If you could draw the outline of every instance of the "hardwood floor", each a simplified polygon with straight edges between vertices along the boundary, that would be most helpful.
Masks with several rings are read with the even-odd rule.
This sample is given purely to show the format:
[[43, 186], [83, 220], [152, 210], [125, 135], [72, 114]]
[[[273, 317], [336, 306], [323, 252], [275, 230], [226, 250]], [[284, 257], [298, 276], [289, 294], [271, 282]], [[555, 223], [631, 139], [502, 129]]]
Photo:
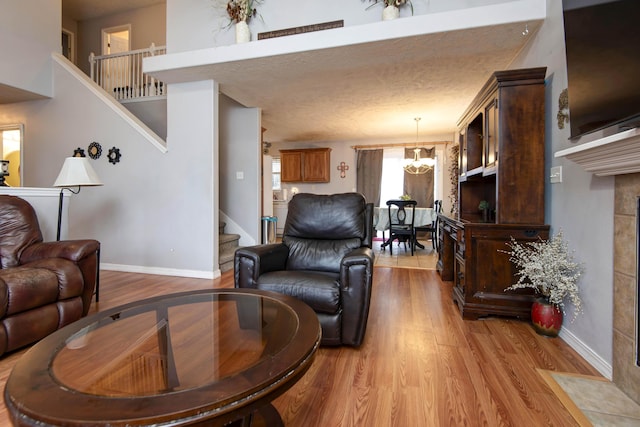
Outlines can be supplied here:
[[373, 242], [373, 247], [375, 255], [375, 267], [394, 267], [420, 269], [430, 269], [435, 270], [438, 258], [437, 252], [433, 248], [430, 240], [420, 240], [425, 249], [416, 248], [413, 256], [411, 255], [410, 248], [405, 249], [404, 244], [400, 244], [396, 241], [393, 242], [393, 254], [388, 248], [381, 250], [382, 241], [377, 240]]
[[[401, 268], [375, 267], [374, 288], [365, 341], [359, 349], [322, 347], [312, 366], [302, 379], [274, 402], [287, 427], [338, 426], [565, 426], [578, 425], [539, 374], [536, 369], [599, 376], [597, 372], [559, 338], [551, 339], [536, 335], [527, 322], [494, 318], [475, 321], [463, 321], [451, 297], [451, 283], [442, 283], [436, 271]], [[132, 301], [172, 292], [218, 287], [233, 287], [233, 274], [229, 271], [216, 281], [103, 271], [101, 275], [101, 302], [94, 305], [91, 312], [103, 310]], [[0, 361], [0, 384], [3, 388], [12, 367], [26, 349], [3, 357]], [[0, 409], [0, 425], [11, 425], [3, 403]]]

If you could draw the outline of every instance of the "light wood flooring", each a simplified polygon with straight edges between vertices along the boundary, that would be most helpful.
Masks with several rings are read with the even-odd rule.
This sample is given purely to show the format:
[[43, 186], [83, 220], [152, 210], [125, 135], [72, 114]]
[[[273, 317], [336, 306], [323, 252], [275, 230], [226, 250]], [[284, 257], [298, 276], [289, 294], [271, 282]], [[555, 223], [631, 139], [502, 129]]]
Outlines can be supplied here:
[[416, 248], [413, 256], [409, 247], [405, 249], [404, 244], [394, 241], [392, 251], [387, 246], [383, 251], [381, 248], [382, 240], [374, 240], [373, 247], [375, 258], [375, 266], [380, 266], [404, 268], [431, 269], [435, 269], [437, 261], [437, 253], [433, 248], [431, 240], [418, 240], [425, 247], [424, 249]]
[[[527, 322], [496, 318], [474, 321], [462, 320], [456, 305], [451, 301], [451, 283], [443, 283], [435, 270], [375, 267], [374, 286], [366, 336], [362, 347], [321, 347], [312, 366], [299, 382], [273, 402], [288, 427], [377, 426], [568, 426], [579, 425], [537, 371], [541, 370], [598, 376], [597, 372], [559, 338], [550, 339], [536, 335]], [[103, 271], [101, 275], [101, 302], [93, 305], [92, 312], [157, 295], [180, 291], [217, 287], [233, 287], [233, 276], [229, 271], [216, 281]], [[24, 350], [0, 358], [0, 384], [3, 388], [11, 369]], [[0, 426], [9, 425], [6, 409], [3, 404], [0, 408]]]

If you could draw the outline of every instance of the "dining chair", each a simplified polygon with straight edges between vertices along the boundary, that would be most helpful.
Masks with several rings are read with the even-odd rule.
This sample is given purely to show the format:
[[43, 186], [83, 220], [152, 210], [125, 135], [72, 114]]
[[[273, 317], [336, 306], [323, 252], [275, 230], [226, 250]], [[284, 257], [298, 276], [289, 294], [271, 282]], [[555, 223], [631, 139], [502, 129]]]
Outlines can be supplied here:
[[388, 209], [390, 238], [384, 244], [389, 246], [391, 255], [393, 254], [392, 249], [392, 243], [394, 239], [404, 243], [406, 248], [406, 243], [409, 242], [412, 257], [414, 255], [415, 247], [415, 231], [414, 227], [415, 209], [417, 202], [414, 200], [397, 200], [393, 199], [386, 202]]
[[434, 250], [438, 250], [438, 241], [437, 237], [438, 223], [438, 218], [437, 214], [441, 213], [442, 209], [442, 200], [434, 200], [434, 211], [436, 215], [434, 219], [431, 224], [423, 225], [414, 227], [416, 233], [414, 238], [417, 242], [417, 233], [429, 233], [432, 241], [432, 246]]

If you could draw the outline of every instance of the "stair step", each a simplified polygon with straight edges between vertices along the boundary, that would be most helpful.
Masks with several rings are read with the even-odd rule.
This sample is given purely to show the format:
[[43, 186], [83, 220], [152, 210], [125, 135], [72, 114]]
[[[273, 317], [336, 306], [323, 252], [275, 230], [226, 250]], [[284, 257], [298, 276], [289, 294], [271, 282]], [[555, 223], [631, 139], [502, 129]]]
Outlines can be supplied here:
[[229, 250], [219, 253], [219, 267], [222, 273], [234, 269], [234, 259], [235, 249], [233, 250]]
[[239, 244], [240, 235], [236, 234], [221, 234], [219, 237], [219, 253], [221, 253], [229, 251], [233, 252], [238, 248]]
[[240, 236], [239, 234], [228, 234], [223, 233], [219, 234], [219, 240], [220, 244], [221, 244], [236, 240], [239, 240]]
[[240, 234], [226, 234], [221, 232], [219, 235], [219, 267], [222, 273], [233, 269], [234, 265], [234, 255], [236, 250], [239, 246]]
[[223, 264], [221, 262], [220, 267], [220, 272], [223, 273], [233, 269], [234, 267], [233, 260]]

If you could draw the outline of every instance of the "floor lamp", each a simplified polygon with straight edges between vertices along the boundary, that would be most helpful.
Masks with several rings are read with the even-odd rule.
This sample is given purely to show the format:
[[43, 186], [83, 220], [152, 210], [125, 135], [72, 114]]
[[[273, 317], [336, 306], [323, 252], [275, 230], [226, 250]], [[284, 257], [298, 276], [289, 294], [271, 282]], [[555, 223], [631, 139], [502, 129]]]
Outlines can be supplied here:
[[[59, 198], [58, 217], [56, 241], [60, 241], [63, 203], [63, 192], [65, 189], [74, 194], [78, 194], [82, 186], [99, 186], [103, 185], [86, 157], [68, 157], [65, 160], [61, 170], [53, 186], [56, 187], [61, 187]], [[74, 187], [78, 187], [76, 191], [73, 190]]]

